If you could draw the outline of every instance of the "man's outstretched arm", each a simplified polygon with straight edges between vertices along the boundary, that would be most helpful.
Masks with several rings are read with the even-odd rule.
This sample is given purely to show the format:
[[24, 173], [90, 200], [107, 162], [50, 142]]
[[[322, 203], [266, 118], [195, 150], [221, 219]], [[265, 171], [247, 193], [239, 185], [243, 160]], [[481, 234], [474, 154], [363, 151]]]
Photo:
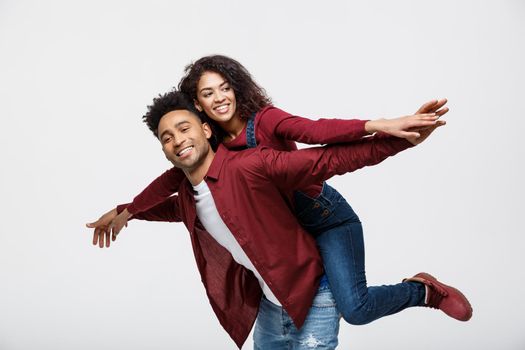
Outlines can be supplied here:
[[181, 182], [185, 177], [184, 173], [179, 168], [171, 168], [158, 177], [139, 194], [134, 198], [133, 202], [128, 204], [123, 210], [119, 210], [117, 216], [109, 223], [108, 228], [114, 235], [118, 235], [121, 229], [126, 226], [128, 221], [131, 217], [134, 214], [145, 211], [165, 200], [175, 193], [176, 193]]
[[409, 136], [405, 139], [390, 137], [382, 137], [378, 135], [349, 144], [340, 144], [309, 148], [291, 152], [281, 152], [266, 148], [260, 149], [260, 172], [268, 177], [283, 190], [298, 189], [308, 185], [326, 180], [336, 175], [340, 175], [357, 170], [363, 167], [377, 164], [403, 150], [423, 142], [438, 127], [445, 125], [445, 121], [436, 121], [434, 125], [418, 131], [419, 137], [415, 135]]
[[[125, 204], [121, 204], [102, 215], [97, 221], [86, 224], [87, 228], [94, 228], [93, 237], [93, 245], [99, 245], [100, 248], [109, 247], [111, 241], [116, 241], [117, 233], [111, 232], [109, 225], [113, 219], [127, 207], [129, 203]], [[171, 197], [144, 212], [138, 213], [132, 216], [131, 219], [135, 219], [151, 221], [178, 222], [182, 221], [179, 213], [178, 200], [178, 196], [176, 195]]]

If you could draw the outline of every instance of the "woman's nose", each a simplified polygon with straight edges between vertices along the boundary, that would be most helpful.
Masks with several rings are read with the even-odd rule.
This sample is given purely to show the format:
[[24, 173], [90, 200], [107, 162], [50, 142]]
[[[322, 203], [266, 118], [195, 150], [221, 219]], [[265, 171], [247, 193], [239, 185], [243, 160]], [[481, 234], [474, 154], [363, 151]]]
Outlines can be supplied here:
[[214, 94], [215, 100], [215, 102], [221, 102], [225, 99], [224, 95], [220, 92], [218, 92]]

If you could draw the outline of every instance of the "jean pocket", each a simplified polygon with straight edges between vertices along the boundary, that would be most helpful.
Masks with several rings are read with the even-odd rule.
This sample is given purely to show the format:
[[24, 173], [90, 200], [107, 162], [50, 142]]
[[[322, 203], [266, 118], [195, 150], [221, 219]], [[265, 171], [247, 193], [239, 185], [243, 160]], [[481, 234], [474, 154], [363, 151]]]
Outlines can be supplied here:
[[[312, 202], [311, 208], [304, 210], [296, 216], [300, 224], [306, 228], [316, 228], [323, 227], [329, 224], [330, 226], [334, 224], [333, 219], [334, 221], [333, 209], [329, 207], [318, 202]], [[337, 224], [337, 222], [334, 223]]]

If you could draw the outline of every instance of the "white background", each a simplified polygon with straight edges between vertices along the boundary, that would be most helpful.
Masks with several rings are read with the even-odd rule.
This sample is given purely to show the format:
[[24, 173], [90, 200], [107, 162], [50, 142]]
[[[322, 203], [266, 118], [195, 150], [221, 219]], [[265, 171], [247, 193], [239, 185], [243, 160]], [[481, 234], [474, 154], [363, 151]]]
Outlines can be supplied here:
[[[177, 84], [186, 64], [206, 54], [221, 53], [235, 58], [245, 65], [281, 109], [307, 117], [375, 118], [408, 115], [430, 98], [449, 98], [448, 124], [424, 144], [373, 167], [330, 181], [353, 205], [364, 223], [369, 285], [395, 282], [424, 270], [463, 290], [475, 307], [471, 322], [459, 323], [432, 309], [413, 308], [362, 327], [341, 324], [340, 349], [525, 349], [523, 319], [525, 294], [523, 245], [524, 147], [522, 143], [525, 69], [525, 1], [370, 1], [358, 4], [347, 1], [211, 1], [85, 2], [0, 0], [0, 152], [2, 165], [0, 173], [0, 350], [37, 349], [231, 349], [236, 348], [214, 316], [197, 273], [187, 232], [182, 224], [132, 222], [109, 250], [91, 246], [91, 232], [83, 226], [116, 204], [128, 201], [170, 165], [141, 119], [153, 97]], [[253, 348], [249, 338], [244, 349]]]

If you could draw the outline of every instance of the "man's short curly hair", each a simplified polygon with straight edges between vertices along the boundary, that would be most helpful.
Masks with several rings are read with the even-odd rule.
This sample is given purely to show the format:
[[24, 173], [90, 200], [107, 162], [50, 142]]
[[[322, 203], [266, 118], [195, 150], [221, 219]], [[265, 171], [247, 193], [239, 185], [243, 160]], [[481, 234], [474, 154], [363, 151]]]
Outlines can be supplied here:
[[201, 113], [197, 111], [189, 97], [185, 94], [174, 89], [166, 94], [159, 94], [159, 96], [153, 99], [153, 103], [154, 104], [147, 106], [148, 111], [142, 118], [154, 135], [158, 138], [158, 126], [161, 118], [166, 114], [172, 111], [179, 110], [188, 110], [200, 118], [204, 122]]
[[[190, 112], [200, 119], [202, 123], [209, 122], [209, 118], [203, 113], [198, 111], [195, 107], [191, 99], [184, 93], [173, 88], [171, 91], [164, 94], [159, 94], [159, 96], [153, 99], [153, 104], [146, 107], [148, 110], [146, 114], [142, 117], [143, 121], [153, 133], [156, 138], [158, 138], [158, 126], [162, 117], [168, 113], [177, 110], [186, 110]], [[217, 143], [215, 133], [212, 127], [213, 134], [209, 141], [213, 148], [216, 149]]]

